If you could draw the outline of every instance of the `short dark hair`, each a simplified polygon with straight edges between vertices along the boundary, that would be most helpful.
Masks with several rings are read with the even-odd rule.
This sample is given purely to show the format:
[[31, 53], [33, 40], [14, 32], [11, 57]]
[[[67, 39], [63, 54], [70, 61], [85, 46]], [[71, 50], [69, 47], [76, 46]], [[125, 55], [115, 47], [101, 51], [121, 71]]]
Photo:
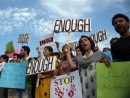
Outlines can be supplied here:
[[120, 38], [116, 37], [114, 39], [113, 37], [110, 41], [110, 43], [111, 45], [114, 40], [118, 40]]
[[76, 46], [75, 50], [77, 49], [81, 49], [80, 48], [79, 46]]
[[113, 16], [112, 21], [112, 25], [114, 25], [114, 20], [119, 17], [121, 17], [125, 19], [127, 23], [128, 21], [129, 23], [129, 19], [126, 15], [122, 14], [117, 14]]
[[7, 62], [8, 62], [9, 58], [7, 55], [1, 55], [2, 58]]
[[16, 53], [12, 55], [17, 56], [18, 59], [19, 57], [21, 61], [21, 55], [20, 54], [16, 54]]
[[93, 40], [89, 37], [84, 35], [82, 35], [79, 40], [79, 44], [80, 50], [83, 55], [85, 54], [85, 52], [81, 45], [81, 40], [84, 36], [85, 37], [90, 41], [91, 45], [91, 49], [94, 53], [95, 51], [95, 44]]
[[22, 48], [26, 51], [27, 51], [28, 56], [30, 52], [30, 48], [27, 46], [22, 46]]

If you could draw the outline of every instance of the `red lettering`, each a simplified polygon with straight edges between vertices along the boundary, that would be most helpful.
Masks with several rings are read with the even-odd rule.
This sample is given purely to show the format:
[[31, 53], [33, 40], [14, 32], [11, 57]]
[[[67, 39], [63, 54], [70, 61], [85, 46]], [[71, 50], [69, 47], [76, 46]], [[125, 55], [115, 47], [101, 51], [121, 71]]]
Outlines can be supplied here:
[[51, 38], [48, 38], [44, 40], [40, 41], [40, 46], [44, 45], [45, 44], [53, 42], [53, 37], [49, 37]]

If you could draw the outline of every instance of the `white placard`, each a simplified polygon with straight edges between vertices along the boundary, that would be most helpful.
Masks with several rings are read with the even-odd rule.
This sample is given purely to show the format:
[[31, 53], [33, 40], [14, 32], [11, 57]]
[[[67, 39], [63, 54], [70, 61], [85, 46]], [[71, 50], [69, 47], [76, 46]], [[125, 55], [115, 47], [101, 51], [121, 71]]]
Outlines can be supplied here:
[[44, 49], [45, 46], [56, 46], [55, 42], [55, 38], [54, 33], [50, 33], [52, 34], [49, 34], [40, 38], [39, 41], [39, 50]]
[[95, 43], [97, 44], [98, 43], [102, 41], [107, 40], [107, 34], [105, 29], [102, 30], [89, 36], [94, 42]]
[[53, 31], [56, 33], [63, 32], [91, 32], [91, 19], [90, 18], [88, 19], [65, 19], [67, 20], [63, 19], [59, 20], [55, 20], [54, 27]]
[[75, 51], [75, 49], [78, 45], [78, 41], [74, 41], [76, 42], [69, 43], [70, 47], [71, 47], [72, 51]]
[[56, 56], [52, 56], [54, 57], [49, 57], [44, 59], [33, 61], [29, 63], [27, 69], [26, 74], [29, 75], [40, 73], [45, 72], [51, 71], [56, 69], [55, 68]]
[[28, 44], [30, 37], [30, 33], [26, 33], [28, 34], [19, 34], [18, 41], [18, 43], [23, 43], [21, 44], [26, 43]]
[[64, 74], [66, 75], [57, 76], [56, 79], [52, 79], [51, 82], [51, 86], [50, 90], [51, 94], [50, 98], [82, 98], [82, 94], [81, 87], [80, 79], [78, 69], [77, 71], [71, 72], [70, 75]]

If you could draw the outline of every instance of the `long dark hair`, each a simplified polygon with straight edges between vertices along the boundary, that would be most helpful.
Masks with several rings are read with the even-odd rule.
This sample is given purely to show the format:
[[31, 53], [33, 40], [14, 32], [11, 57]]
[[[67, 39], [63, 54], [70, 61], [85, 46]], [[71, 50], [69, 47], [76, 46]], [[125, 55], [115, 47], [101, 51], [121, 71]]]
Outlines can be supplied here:
[[82, 48], [81, 44], [81, 40], [84, 36], [86, 38], [90, 41], [91, 45], [91, 49], [94, 53], [95, 49], [94, 51], [95, 47], [95, 44], [93, 40], [89, 37], [84, 35], [82, 35], [79, 40], [79, 47], [83, 55], [85, 54], [85, 50]]
[[53, 48], [50, 46], [45, 46], [44, 49], [46, 48], [50, 51], [48, 52], [51, 52], [51, 55], [49, 56], [53, 56]]

